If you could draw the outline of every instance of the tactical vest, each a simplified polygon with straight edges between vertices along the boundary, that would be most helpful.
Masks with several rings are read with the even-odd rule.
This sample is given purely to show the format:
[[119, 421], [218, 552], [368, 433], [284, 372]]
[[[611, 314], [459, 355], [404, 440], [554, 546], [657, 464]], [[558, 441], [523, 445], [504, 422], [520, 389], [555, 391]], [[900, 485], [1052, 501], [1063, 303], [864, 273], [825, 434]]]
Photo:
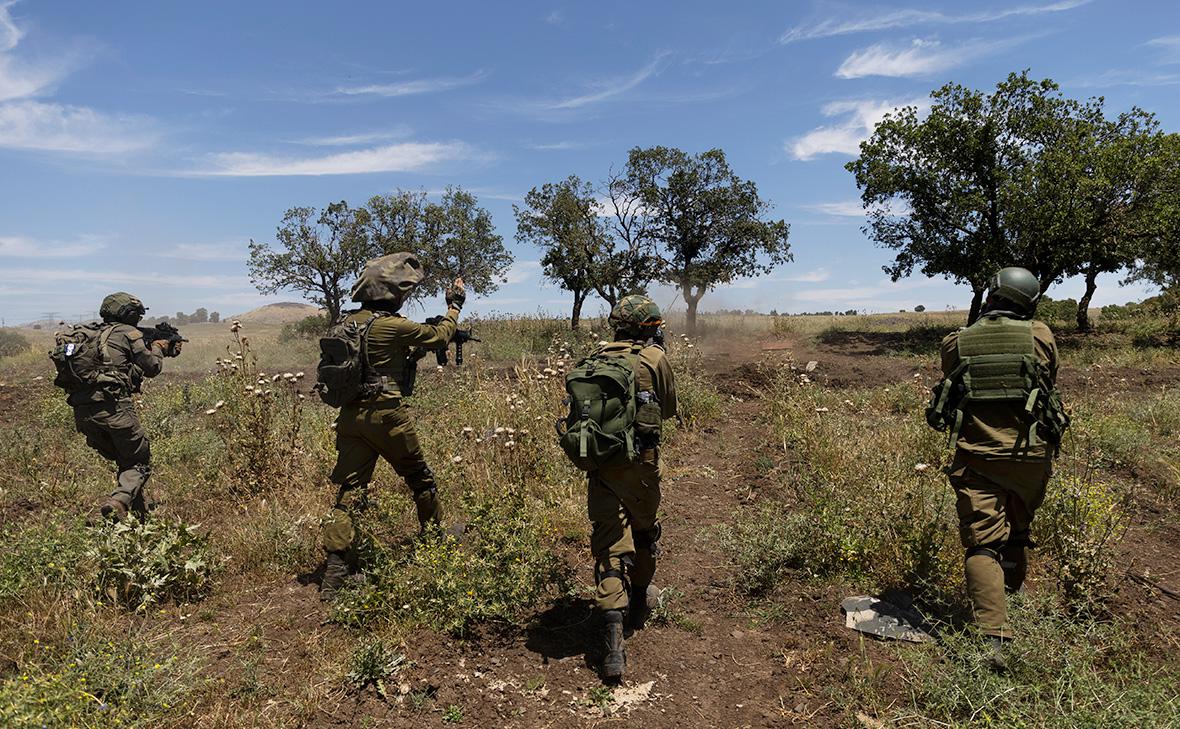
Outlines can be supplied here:
[[407, 370], [408, 346], [395, 347], [388, 360], [374, 366], [369, 350], [369, 336], [372, 326], [380, 319], [391, 315], [385, 312], [376, 312], [363, 309], [346, 315], [320, 340], [321, 358], [317, 371], [317, 391], [323, 401], [333, 407], [376, 400], [387, 394], [395, 396], [408, 394], [405, 379]]
[[410, 345], [395, 345], [389, 351], [389, 356], [382, 363], [374, 365], [368, 342], [369, 329], [381, 318], [387, 317], [402, 318], [400, 314], [391, 314], [384, 312], [375, 312], [363, 309], [348, 317], [366, 325], [364, 338], [365, 362], [368, 373], [368, 382], [379, 388], [378, 396], [385, 393], [398, 394], [407, 396], [412, 393], [406, 391], [408, 376], [410, 353]]
[[1070, 421], [1047, 371], [1037, 356], [1031, 321], [999, 316], [985, 316], [973, 325], [961, 331], [957, 339], [959, 365], [936, 386], [932, 403], [926, 412], [929, 424], [939, 430], [949, 430], [949, 443], [953, 445], [957, 440], [966, 414], [975, 403], [1007, 403], [1023, 414], [1027, 429], [1028, 446], [1037, 446], [1039, 437], [1056, 446]]

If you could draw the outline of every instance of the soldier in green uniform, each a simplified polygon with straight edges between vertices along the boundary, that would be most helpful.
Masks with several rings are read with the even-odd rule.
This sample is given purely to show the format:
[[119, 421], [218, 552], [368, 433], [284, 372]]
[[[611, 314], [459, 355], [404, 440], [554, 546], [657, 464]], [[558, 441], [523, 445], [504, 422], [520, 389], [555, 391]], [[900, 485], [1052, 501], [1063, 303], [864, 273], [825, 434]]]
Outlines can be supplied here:
[[991, 279], [984, 311], [976, 323], [944, 338], [941, 347], [942, 382], [937, 386], [927, 416], [931, 426], [949, 431], [956, 450], [947, 474], [955, 493], [961, 541], [965, 549], [965, 577], [976, 625], [987, 639], [990, 663], [995, 670], [1007, 670], [1002, 646], [1013, 637], [1007, 622], [1006, 592], [1020, 591], [1025, 578], [1033, 517], [1044, 498], [1055, 455], [1068, 420], [1056, 388], [1058, 357], [1054, 335], [1043, 322], [1032, 319], [1041, 290], [1037, 278], [1024, 268], [1004, 268]]
[[143, 379], [156, 377], [162, 370], [163, 356], [179, 354], [180, 342], [171, 347], [165, 339], [145, 343], [143, 333], [136, 327], [147, 310], [139, 299], [123, 291], [106, 296], [99, 309], [103, 324], [97, 345], [104, 349], [109, 371], [103, 382], [71, 392], [66, 400], [74, 411], [76, 430], [85, 436], [87, 444], [107, 459], [115, 462], [117, 468], [116, 487], [101, 506], [102, 516], [117, 519], [132, 511], [141, 518], [147, 511], [143, 488], [151, 475], [150, 444], [131, 401], [132, 395], [139, 392]]
[[677, 398], [673, 371], [658, 336], [663, 320], [657, 305], [646, 296], [630, 295], [617, 302], [609, 317], [615, 340], [601, 349], [605, 354], [633, 355], [638, 406], [635, 425], [637, 460], [630, 464], [596, 470], [588, 474], [588, 515], [592, 525], [591, 550], [595, 559], [596, 605], [604, 624], [603, 678], [612, 682], [621, 679], [626, 663], [624, 648], [624, 616], [632, 629], [641, 629], [658, 594], [652, 585], [661, 530], [657, 515], [661, 497], [660, 436], [662, 421], [677, 416]]
[[335, 423], [337, 460], [330, 478], [338, 487], [337, 501], [323, 525], [323, 541], [327, 557], [320, 593], [328, 600], [340, 587], [355, 561], [356, 521], [367, 506], [367, 489], [379, 457], [383, 457], [404, 480], [412, 493], [421, 529], [440, 524], [440, 511], [435, 478], [424, 457], [404, 399], [409, 395], [407, 376], [415, 364], [411, 359], [413, 348], [447, 344], [455, 334], [459, 314], [466, 295], [461, 278], [446, 293], [447, 312], [438, 325], [418, 324], [397, 313], [424, 275], [418, 258], [408, 253], [396, 253], [369, 261], [352, 290], [352, 299], [362, 307], [345, 318], [368, 326], [365, 341], [368, 363], [377, 383], [374, 394], [343, 406]]

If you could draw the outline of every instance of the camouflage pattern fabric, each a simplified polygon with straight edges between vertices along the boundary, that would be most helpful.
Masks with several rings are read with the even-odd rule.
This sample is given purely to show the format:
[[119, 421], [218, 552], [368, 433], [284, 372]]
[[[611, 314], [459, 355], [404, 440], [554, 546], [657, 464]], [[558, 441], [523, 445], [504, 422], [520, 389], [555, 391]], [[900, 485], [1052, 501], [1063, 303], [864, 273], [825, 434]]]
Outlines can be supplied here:
[[609, 316], [609, 325], [616, 331], [625, 331], [632, 332], [638, 329], [649, 329], [653, 331], [663, 323], [662, 315], [658, 306], [648, 296], [634, 294], [623, 297], [613, 308]]
[[72, 406], [100, 403], [115, 400], [129, 400], [132, 394], [138, 391], [143, 379], [155, 377], [162, 371], [163, 353], [151, 348], [144, 340], [142, 332], [133, 326], [121, 323], [115, 325], [107, 344], [112, 368], [127, 374], [131, 383], [129, 391], [113, 392], [107, 389], [93, 389], [76, 392], [69, 395], [67, 402]]
[[101, 318], [105, 321], [121, 321], [128, 324], [138, 323], [140, 317], [145, 314], [147, 309], [137, 297], [125, 292], [116, 292], [105, 297], [101, 304], [99, 312]]
[[380, 257], [368, 262], [352, 289], [351, 295], [352, 301], [359, 302], [397, 301], [402, 299], [412, 291], [424, 278], [424, 271], [421, 263], [417, 257], [407, 252], [400, 252]]
[[143, 491], [150, 474], [150, 445], [145, 432], [130, 401], [77, 406], [74, 411], [76, 430], [85, 436], [87, 444], [107, 459], [115, 462], [117, 469], [116, 486], [110, 496], [129, 510], [142, 514], [147, 513]]

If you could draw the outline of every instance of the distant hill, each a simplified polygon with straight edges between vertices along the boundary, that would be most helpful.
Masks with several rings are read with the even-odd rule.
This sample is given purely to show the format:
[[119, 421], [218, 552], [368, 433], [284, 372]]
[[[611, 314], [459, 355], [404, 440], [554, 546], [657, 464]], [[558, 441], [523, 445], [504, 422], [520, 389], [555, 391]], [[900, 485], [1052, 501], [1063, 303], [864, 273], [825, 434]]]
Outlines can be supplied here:
[[248, 312], [228, 317], [223, 317], [223, 320], [238, 320], [244, 323], [261, 324], [284, 324], [298, 321], [307, 317], [321, 313], [321, 309], [312, 305], [296, 302], [281, 302], [263, 306]]

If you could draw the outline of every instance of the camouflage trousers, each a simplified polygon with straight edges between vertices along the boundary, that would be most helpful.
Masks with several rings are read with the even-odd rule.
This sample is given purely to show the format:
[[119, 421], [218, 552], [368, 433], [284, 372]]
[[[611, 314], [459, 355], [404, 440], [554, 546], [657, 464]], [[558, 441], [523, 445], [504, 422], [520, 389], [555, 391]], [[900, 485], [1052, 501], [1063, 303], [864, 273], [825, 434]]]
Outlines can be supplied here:
[[323, 524], [324, 549], [328, 551], [346, 551], [355, 544], [357, 522], [368, 506], [368, 485], [372, 478], [379, 457], [384, 458], [405, 481], [414, 497], [418, 519], [422, 526], [440, 522], [440, 511], [434, 477], [424, 458], [409, 413], [399, 400], [388, 400], [342, 407], [336, 422], [336, 438], [337, 460], [330, 478], [338, 487], [336, 503]]
[[596, 606], [600, 611], [625, 609], [629, 603], [628, 586], [643, 588], [651, 583], [655, 572], [660, 526], [657, 517], [661, 496], [661, 472], [657, 455], [653, 453], [645, 461], [631, 466], [599, 470], [590, 474], [587, 499], [589, 519], [592, 525], [591, 551], [595, 559]]
[[114, 462], [117, 470], [116, 485], [110, 496], [129, 510], [142, 514], [147, 513], [143, 490], [151, 474], [149, 441], [131, 402], [127, 400], [80, 405], [74, 408], [75, 424], [77, 431], [85, 436], [87, 444], [105, 458]]
[[948, 471], [949, 480], [955, 492], [961, 542], [966, 551], [965, 574], [968, 593], [973, 606], [975, 623], [984, 634], [1010, 638], [1005, 593], [1018, 591], [1023, 584], [1027, 569], [1031, 525], [1036, 510], [1043, 502], [1052, 467], [1052, 460], [1026, 461], [982, 459], [959, 449]]

